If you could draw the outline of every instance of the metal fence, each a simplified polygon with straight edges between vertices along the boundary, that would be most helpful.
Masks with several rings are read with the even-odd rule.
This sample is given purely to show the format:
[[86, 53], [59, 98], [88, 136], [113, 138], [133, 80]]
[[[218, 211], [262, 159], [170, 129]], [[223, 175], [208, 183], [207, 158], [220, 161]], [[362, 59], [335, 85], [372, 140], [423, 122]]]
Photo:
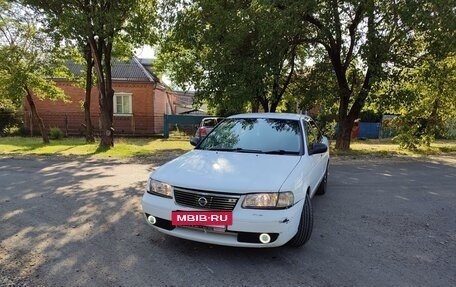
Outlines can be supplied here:
[[[145, 114], [131, 114], [127, 115], [114, 115], [113, 120], [113, 126], [116, 135], [129, 136], [150, 136], [164, 133], [163, 132], [163, 114], [157, 114], [153, 115]], [[56, 112], [51, 114], [40, 114], [41, 119], [42, 118], [46, 128], [60, 128], [66, 136], [82, 136], [85, 134], [86, 126], [83, 112], [77, 113], [60, 113]], [[23, 114], [24, 129], [28, 135], [39, 135], [39, 131], [37, 123], [29, 111]], [[91, 119], [95, 134], [100, 134], [101, 123], [99, 114], [93, 115], [92, 113]]]

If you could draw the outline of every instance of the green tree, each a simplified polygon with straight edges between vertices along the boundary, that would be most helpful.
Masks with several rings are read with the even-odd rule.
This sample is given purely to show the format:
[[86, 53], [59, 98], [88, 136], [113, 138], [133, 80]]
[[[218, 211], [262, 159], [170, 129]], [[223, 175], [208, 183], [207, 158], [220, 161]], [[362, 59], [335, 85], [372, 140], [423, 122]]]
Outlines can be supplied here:
[[256, 1], [218, 1], [201, 0], [188, 3], [180, 3], [183, 8], [172, 12], [169, 6], [174, 4], [170, 2], [164, 3], [165, 27], [164, 38], [160, 46], [158, 67], [169, 72], [174, 81], [181, 86], [190, 85], [196, 88], [198, 98], [223, 111], [243, 111], [247, 105], [255, 112], [260, 106], [265, 111], [275, 112], [284, 96], [293, 74], [298, 65], [302, 63], [302, 57], [297, 48], [296, 34], [290, 28], [282, 29], [286, 26], [290, 27], [288, 17], [283, 13], [271, 13], [268, 6]]
[[384, 113], [394, 114], [398, 115], [393, 122], [397, 129], [398, 134], [397, 137], [401, 146], [408, 149], [416, 149], [418, 145], [429, 146], [436, 136], [445, 134], [447, 128], [448, 122], [452, 119], [456, 118], [456, 88], [455, 84], [456, 78], [456, 55], [451, 55], [443, 59], [439, 60], [432, 56], [428, 56], [419, 67], [402, 70], [397, 80], [383, 82], [383, 90], [375, 99], [375, 106]]
[[341, 1], [330, 0], [318, 2], [307, 11], [303, 11], [300, 18], [306, 25], [307, 32], [302, 43], [308, 43], [315, 46], [331, 63], [333, 75], [337, 82], [338, 112], [339, 131], [336, 142], [336, 148], [344, 150], [350, 148], [351, 132], [354, 122], [358, 117], [374, 85], [386, 76], [386, 64], [396, 65], [400, 60], [397, 49], [414, 48], [414, 38], [407, 33], [413, 30], [408, 20], [408, 8], [406, 3], [386, 1]]
[[[166, 2], [163, 14], [168, 21], [164, 25], [167, 37], [162, 46], [161, 54], [171, 71], [171, 77], [181, 83], [190, 83], [215, 102], [228, 103], [233, 100], [241, 105], [254, 99], [272, 104], [264, 110], [274, 110], [292, 80], [296, 69], [301, 69], [310, 53], [315, 63], [330, 63], [338, 101], [338, 114], [339, 132], [337, 136], [336, 148], [344, 150], [350, 147], [352, 127], [372, 92], [376, 90], [379, 83], [397, 70], [413, 65], [421, 55], [438, 50], [443, 57], [454, 46], [454, 6], [451, 1], [413, 0], [408, 1], [366, 0], [361, 1], [349, 0], [294, 1], [289, 0], [225, 1], [194, 1], [178, 1]], [[307, 80], [306, 74], [297, 76], [293, 79]], [[172, 7], [180, 7], [175, 13]]]
[[23, 0], [23, 2], [44, 12], [51, 26], [57, 28], [62, 37], [70, 40], [79, 39], [84, 39], [90, 48], [91, 55], [96, 76], [99, 95], [99, 102], [101, 121], [101, 136], [100, 147], [109, 148], [114, 145], [113, 108], [113, 101], [114, 91], [112, 85], [112, 74], [111, 65], [114, 47], [132, 47], [127, 43], [137, 45], [154, 43], [155, 35], [155, 1], [145, 0], [112, 1], [108, 0], [88, 1], [71, 0], [63, 1]]
[[287, 104], [291, 106], [289, 110], [293, 111], [292, 107], [296, 107], [301, 111], [307, 111], [315, 118], [323, 132], [332, 138], [335, 136], [335, 129], [338, 109], [337, 83], [333, 76], [331, 63], [323, 61], [319, 61], [314, 64], [304, 67], [296, 71], [290, 87], [286, 97]]
[[38, 124], [44, 143], [49, 143], [48, 131], [35, 106], [34, 98], [64, 99], [64, 95], [63, 91], [55, 86], [53, 82], [48, 79], [64, 71], [58, 67], [62, 64], [57, 55], [61, 54], [56, 49], [54, 44], [48, 36], [43, 31], [37, 20], [37, 16], [24, 7], [16, 4], [8, 4], [2, 1], [0, 13], [0, 90], [16, 105], [21, 103], [24, 97], [31, 109], [32, 117]]
[[[93, 72], [94, 63], [92, 55], [89, 44], [87, 42], [84, 38], [79, 38], [76, 42], [76, 49], [74, 49], [74, 53], [69, 53], [69, 60], [74, 62], [80, 64], [85, 67], [85, 71], [81, 71], [81, 76], [74, 75], [72, 74], [69, 78], [85, 91], [84, 102], [83, 100], [84, 118], [84, 123], [86, 143], [94, 143], [95, 141], [94, 129], [91, 118], [91, 107], [92, 97], [91, 93], [94, 85]], [[73, 50], [67, 44], [67, 48], [70, 52]], [[60, 34], [55, 35], [53, 32], [55, 38], [60, 38]], [[50, 25], [51, 29], [54, 25]]]

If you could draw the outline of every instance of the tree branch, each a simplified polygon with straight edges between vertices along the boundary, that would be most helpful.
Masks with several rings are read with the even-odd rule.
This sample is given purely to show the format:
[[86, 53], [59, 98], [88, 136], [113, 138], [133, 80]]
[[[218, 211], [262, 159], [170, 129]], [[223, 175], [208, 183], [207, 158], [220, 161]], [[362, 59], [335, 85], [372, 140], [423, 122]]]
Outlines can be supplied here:
[[309, 14], [305, 14], [304, 16], [304, 20], [313, 25], [319, 30], [328, 38], [329, 43], [330, 44], [326, 46], [331, 46], [331, 47], [335, 45], [335, 42], [333, 37], [320, 20]]
[[282, 96], [285, 92], [290, 82], [294, 71], [296, 54], [296, 47], [297, 46], [293, 47], [292, 53], [291, 66], [290, 71], [285, 82], [284, 83], [280, 92], [279, 93], [279, 97], [283, 97]]
[[355, 12], [355, 17], [349, 27], [350, 43], [349, 49], [345, 58], [344, 63], [343, 65], [345, 70], [347, 69], [350, 63], [353, 56], [353, 52], [355, 44], [356, 37], [355, 32], [362, 19], [363, 12], [364, 12], [365, 5], [362, 1]]
[[350, 120], [354, 121], [356, 116], [358, 116], [362, 108], [371, 88], [372, 84], [371, 79], [372, 75], [372, 71], [371, 67], [368, 67], [364, 80], [363, 85], [356, 98], [349, 112], [348, 117]]
[[331, 48], [329, 44], [324, 42], [321, 38], [317, 37], [313, 37], [315, 38], [301, 38], [301, 40], [300, 41], [304, 43], [317, 44], [321, 44], [328, 52]]
[[336, 46], [339, 51], [341, 50], [342, 43], [342, 39], [341, 24], [340, 17], [338, 9], [339, 8], [337, 0], [332, 0], [332, 4], [331, 7], [333, 14], [334, 20], [335, 32], [336, 36], [335, 43]]

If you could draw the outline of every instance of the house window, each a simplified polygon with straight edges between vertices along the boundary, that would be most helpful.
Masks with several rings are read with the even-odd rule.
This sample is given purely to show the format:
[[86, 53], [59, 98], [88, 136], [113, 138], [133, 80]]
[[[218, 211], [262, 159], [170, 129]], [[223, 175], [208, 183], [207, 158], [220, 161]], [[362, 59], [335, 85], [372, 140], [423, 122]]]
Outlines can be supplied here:
[[114, 96], [114, 114], [119, 115], [128, 115], [132, 114], [132, 94], [130, 93], [115, 93]]

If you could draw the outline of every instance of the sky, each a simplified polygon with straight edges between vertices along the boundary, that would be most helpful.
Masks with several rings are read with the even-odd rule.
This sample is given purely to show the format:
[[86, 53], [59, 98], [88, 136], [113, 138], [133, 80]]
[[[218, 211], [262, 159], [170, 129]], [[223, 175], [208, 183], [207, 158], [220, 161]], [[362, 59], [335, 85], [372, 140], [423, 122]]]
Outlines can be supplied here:
[[140, 48], [135, 51], [135, 55], [139, 58], [146, 58], [150, 59], [151, 58], [155, 58], [155, 52], [151, 46], [145, 46], [141, 48]]
[[[154, 49], [150, 46], [147, 46], [147, 45], [135, 50], [135, 56], [139, 58], [151, 59], [155, 59], [155, 53]], [[173, 87], [175, 87], [172, 82], [166, 74], [165, 74], [160, 77], [160, 80], [167, 85]]]

